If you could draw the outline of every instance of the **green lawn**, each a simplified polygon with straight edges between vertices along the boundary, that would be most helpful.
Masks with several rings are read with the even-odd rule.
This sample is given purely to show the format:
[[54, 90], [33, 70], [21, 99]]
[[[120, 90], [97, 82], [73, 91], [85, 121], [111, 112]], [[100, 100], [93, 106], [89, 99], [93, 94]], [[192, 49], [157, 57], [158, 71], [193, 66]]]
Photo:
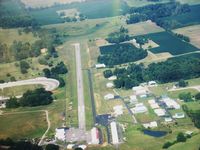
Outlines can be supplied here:
[[31, 112], [33, 113], [13, 114], [0, 116], [1, 123], [0, 124], [1, 131], [0, 134], [0, 138], [6, 138], [8, 137], [16, 139], [23, 138], [34, 138], [38, 137], [38, 138], [42, 136], [47, 128], [47, 125], [44, 112]]

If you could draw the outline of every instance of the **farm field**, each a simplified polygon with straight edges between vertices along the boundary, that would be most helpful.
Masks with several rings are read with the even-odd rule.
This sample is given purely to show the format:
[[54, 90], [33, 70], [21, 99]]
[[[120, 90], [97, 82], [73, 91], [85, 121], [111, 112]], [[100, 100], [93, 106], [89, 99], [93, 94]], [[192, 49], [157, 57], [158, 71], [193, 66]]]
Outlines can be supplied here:
[[181, 28], [180, 28], [173, 30], [173, 32], [184, 35], [190, 38], [190, 43], [199, 48], [200, 48], [200, 25], [192, 25], [194, 26], [189, 26]]
[[100, 0], [102, 1], [96, 0], [91, 0], [93, 1], [89, 1], [82, 3], [72, 3], [74, 4], [56, 6], [40, 10], [35, 10], [29, 11], [29, 14], [32, 16], [43, 25], [60, 23], [64, 22], [62, 18], [60, 18], [56, 12], [60, 10], [73, 9], [77, 9], [78, 11], [79, 12], [84, 15], [89, 19], [104, 18], [109, 17], [118, 16], [124, 13], [128, 10], [128, 7], [125, 2], [118, 0], [108, 0], [110, 1], [104, 0]]
[[199, 49], [188, 43], [184, 42], [171, 34], [167, 32], [159, 32], [161, 33], [156, 33], [144, 35], [145, 37], [150, 39], [159, 45], [159, 47], [154, 48], [150, 49], [150, 51], [156, 54], [159, 53], [168, 52], [172, 54], [173, 55], [178, 55], [186, 53], [194, 52], [195, 51], [199, 51]]
[[156, 2], [145, 0], [123, 0], [128, 3], [127, 4], [131, 7], [141, 7], [147, 5], [161, 3], [169, 2], [169, 0], [164, 0]]
[[26, 137], [28, 138], [37, 137], [41, 137], [42, 135], [45, 131], [47, 127], [46, 119], [45, 117], [45, 113], [43, 112], [30, 112], [28, 113], [18, 113], [14, 114], [0, 115], [0, 121], [1, 119], [0, 127], [1, 129], [0, 136], [1, 140], [3, 138], [11, 137], [10, 138], [18, 139]]

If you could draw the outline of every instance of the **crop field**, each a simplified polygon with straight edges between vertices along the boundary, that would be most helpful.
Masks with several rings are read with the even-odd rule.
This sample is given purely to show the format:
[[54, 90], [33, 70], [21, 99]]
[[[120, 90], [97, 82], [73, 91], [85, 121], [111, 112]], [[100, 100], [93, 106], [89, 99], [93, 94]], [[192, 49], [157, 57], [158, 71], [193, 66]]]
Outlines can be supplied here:
[[181, 28], [180, 28], [173, 30], [173, 32], [184, 35], [190, 38], [190, 43], [199, 48], [200, 48], [200, 25], [192, 25], [194, 26], [189, 26]]
[[167, 17], [162, 18], [161, 20], [165, 21], [169, 21], [171, 20], [177, 23], [176, 24], [173, 28], [174, 28], [174, 29], [187, 26], [189, 25], [193, 25], [198, 24], [200, 23], [200, 17], [199, 13], [196, 13], [200, 11], [200, 5], [192, 5], [191, 7], [191, 11], [180, 15], [175, 16]]
[[199, 49], [188, 43], [184, 42], [171, 34], [167, 32], [159, 32], [161, 33], [156, 33], [144, 35], [145, 37], [150, 39], [152, 40], [160, 46], [155, 48], [150, 49], [150, 51], [157, 54], [158, 53], [168, 52], [172, 54], [173, 55], [177, 55], [181, 54], [188, 53], [196, 51], [199, 51]]
[[120, 15], [124, 13], [128, 10], [128, 7], [125, 2], [123, 2], [119, 0], [108, 0], [110, 1], [104, 0], [100, 0], [102, 1], [96, 0], [92, 0], [94, 1], [89, 1], [82, 3], [75, 3], [67, 5], [56, 6], [44, 9], [37, 10], [33, 10], [28, 13], [41, 23], [40, 24], [44, 25], [51, 24], [62, 23], [63, 21], [56, 12], [60, 10], [73, 9], [77, 9], [78, 11], [79, 12], [84, 15], [89, 19], [103, 18], [107, 17], [111, 17]]
[[0, 43], [6, 43], [9, 47], [13, 42], [14, 41], [20, 41], [34, 43], [37, 39], [38, 41], [38, 38], [33, 36], [33, 34], [31, 32], [26, 34], [27, 33], [22, 32], [21, 36], [18, 32], [19, 29], [0, 29]]
[[30, 112], [28, 113], [21, 113], [2, 115], [0, 117], [1, 122], [0, 125], [1, 130], [0, 134], [0, 138], [6, 138], [8, 137], [16, 139], [25, 138], [37, 137], [41, 137], [44, 133], [47, 127], [46, 119], [45, 117], [45, 113], [41, 112]]

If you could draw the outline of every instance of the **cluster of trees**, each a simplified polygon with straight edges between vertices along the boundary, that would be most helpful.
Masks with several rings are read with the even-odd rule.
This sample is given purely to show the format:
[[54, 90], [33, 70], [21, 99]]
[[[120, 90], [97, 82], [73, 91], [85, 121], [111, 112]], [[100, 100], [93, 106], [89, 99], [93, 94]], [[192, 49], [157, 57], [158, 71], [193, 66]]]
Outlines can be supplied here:
[[163, 145], [163, 149], [167, 149], [171, 146], [177, 143], [182, 142], [186, 142], [187, 138], [191, 138], [192, 137], [188, 135], [186, 136], [181, 132], [179, 133], [178, 134], [175, 141], [171, 142], [167, 142]]
[[9, 62], [11, 58], [10, 57], [9, 49], [7, 45], [7, 44], [0, 43], [0, 63], [3, 62]]
[[136, 61], [145, 58], [147, 55], [147, 51], [145, 50], [136, 48], [136, 47], [129, 43], [125, 43], [121, 44], [118, 44], [106, 46], [100, 47], [100, 50], [101, 54], [98, 58], [98, 62], [101, 63], [103, 63], [109, 66], [117, 65], [120, 64], [130, 62]]
[[22, 74], [24, 74], [28, 72], [28, 70], [30, 67], [29, 63], [23, 60], [21, 62], [20, 60], [20, 64], [19, 67], [20, 65], [20, 70]]
[[188, 105], [183, 105], [182, 107], [183, 109], [186, 113], [191, 119], [196, 127], [199, 128], [200, 128], [200, 110], [191, 110], [186, 106]]
[[159, 82], [162, 83], [174, 82], [181, 79], [189, 79], [193, 78], [200, 77], [200, 62], [199, 55], [188, 55], [186, 56], [182, 56], [174, 58], [171, 58], [165, 61], [166, 62], [153, 63], [146, 67], [142, 64], [137, 65], [135, 64], [129, 64], [128, 67], [124, 68], [117, 68], [116, 67], [112, 74], [117, 76], [117, 80], [114, 81], [115, 87], [120, 88], [124, 88], [129, 89], [140, 84], [140, 83], [149, 81], [154, 80]]
[[187, 36], [181, 34], [175, 33], [174, 35], [182, 40], [186, 42], [190, 42], [190, 38]]
[[188, 82], [182, 79], [177, 83], [179, 84], [176, 84], [180, 87], [184, 87], [188, 86]]
[[15, 97], [10, 98], [6, 103], [6, 107], [9, 108], [16, 108], [20, 106], [24, 107], [27, 106], [31, 107], [43, 105], [47, 105], [51, 103], [53, 101], [52, 92], [48, 91], [44, 91], [46, 90], [43, 88], [37, 88], [39, 89], [31, 90], [33, 91], [29, 90], [28, 91], [24, 93], [22, 97], [18, 99]]
[[50, 68], [52, 69], [47, 68], [43, 69], [43, 70], [45, 77], [49, 78], [53, 78], [58, 80], [60, 83], [60, 87], [61, 87], [65, 86], [65, 82], [61, 76], [60, 78], [60, 75], [68, 73], [68, 70], [66, 66], [63, 62], [61, 62], [56, 65], [57, 66]]
[[168, 3], [163, 3], [165, 4], [159, 3], [161, 4], [148, 5], [143, 7], [137, 8], [134, 7], [130, 9], [130, 15], [127, 20], [127, 22], [128, 24], [135, 23], [142, 21], [151, 20], [155, 22], [159, 25], [166, 28], [171, 27], [171, 24], [175, 23], [171, 21], [165, 22], [164, 23], [162, 19], [161, 21], [161, 18], [166, 17], [173, 16], [188, 12], [190, 11], [190, 6], [187, 4], [181, 4], [178, 2], [170, 2]]
[[190, 92], [186, 93], [180, 93], [179, 95], [179, 99], [186, 101], [184, 102], [189, 102], [193, 101], [192, 96]]
[[[59, 150], [59, 146], [52, 144], [48, 144], [44, 149], [42, 146], [38, 146], [38, 144], [35, 144], [31, 142], [26, 140], [26, 141], [21, 140], [17, 141], [13, 141], [12, 139], [8, 138], [6, 139], [0, 139], [0, 147], [3, 150]], [[1, 146], [4, 146], [5, 148], [5, 149], [2, 147]]]
[[65, 22], [73, 22], [82, 21], [88, 18], [84, 15], [82, 14], [77, 15], [79, 16], [71, 17], [67, 17], [63, 18]]
[[130, 38], [128, 34], [128, 30], [123, 27], [120, 27], [120, 30], [116, 32], [111, 33], [109, 34], [107, 39], [106, 40], [110, 43], [114, 43], [118, 44], [122, 42], [130, 40]]

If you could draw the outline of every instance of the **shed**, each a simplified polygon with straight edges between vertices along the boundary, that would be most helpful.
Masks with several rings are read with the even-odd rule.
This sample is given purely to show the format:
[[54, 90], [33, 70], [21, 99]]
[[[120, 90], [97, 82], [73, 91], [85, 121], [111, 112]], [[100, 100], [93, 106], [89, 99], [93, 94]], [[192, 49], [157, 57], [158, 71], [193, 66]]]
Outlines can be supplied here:
[[106, 100], [109, 100], [114, 99], [114, 95], [112, 94], [108, 94], [104, 96], [105, 101]]

